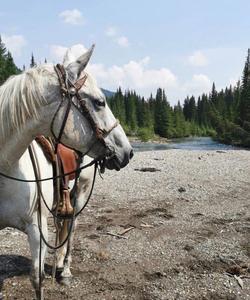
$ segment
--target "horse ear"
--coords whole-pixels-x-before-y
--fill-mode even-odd
[[[63,59],[63,63],[64,67],[66,67],[71,63],[75,61],[75,58],[72,52],[72,49],[70,48],[68,48],[65,54]]]
[[[85,69],[92,55],[95,45],[92,45],[90,49],[85,53],[81,56],[75,61],[67,66],[67,70],[73,75],[77,78],[79,77],[81,72]]]

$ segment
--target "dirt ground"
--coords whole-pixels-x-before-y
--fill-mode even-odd
[[[89,300],[132,299],[154,300],[163,299],[221,300],[250,299],[250,152],[242,150],[238,151],[196,151],[170,150],[153,152],[137,153],[129,166],[120,172],[108,171],[104,174],[104,180],[99,178],[91,201],[87,209],[79,218],[79,225],[74,244],[72,270],[74,278],[70,287],[61,286],[57,283],[53,286],[49,277],[45,281],[45,299],[85,299]],[[12,229],[6,229],[0,232],[0,288],[4,299],[34,299],[34,294],[29,280],[30,256],[26,236],[22,233]],[[52,256],[48,254],[46,269],[49,276],[51,270]]]

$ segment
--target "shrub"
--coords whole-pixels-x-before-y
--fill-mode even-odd
[[[138,131],[138,135],[141,140],[141,141],[145,142],[153,138],[153,130],[150,128],[140,128]]]

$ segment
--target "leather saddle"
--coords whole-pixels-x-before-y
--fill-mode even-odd
[[[58,144],[57,151],[57,156],[61,173],[62,174],[66,174],[72,172],[77,169],[78,165],[78,154],[73,150],[67,147],[62,144]],[[75,178],[75,173],[63,176],[61,181],[60,188],[61,199],[60,203],[54,203],[55,206],[58,207],[58,213],[63,216],[69,216],[73,214],[73,209],[71,203],[69,187],[69,181],[76,179]],[[35,138],[36,141],[40,146],[46,158],[49,162],[53,164],[55,162],[54,145],[45,137],[41,135]]]

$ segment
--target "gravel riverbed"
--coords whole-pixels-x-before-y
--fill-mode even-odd
[[[85,299],[89,300],[114,299],[143,299],[148,300],[197,299],[250,299],[250,150],[207,151],[167,150],[163,151],[137,152],[129,165],[119,172],[113,171],[105,171],[104,179],[98,178],[92,199],[86,210],[80,217],[73,252],[72,272],[74,276],[71,287],[62,287],[57,283],[53,286],[49,278],[45,280],[45,299]],[[30,256],[25,235],[15,230],[8,228],[0,232],[0,289],[5,299],[30,299],[34,297],[29,279]],[[50,273],[51,258],[48,254],[46,272]]]

